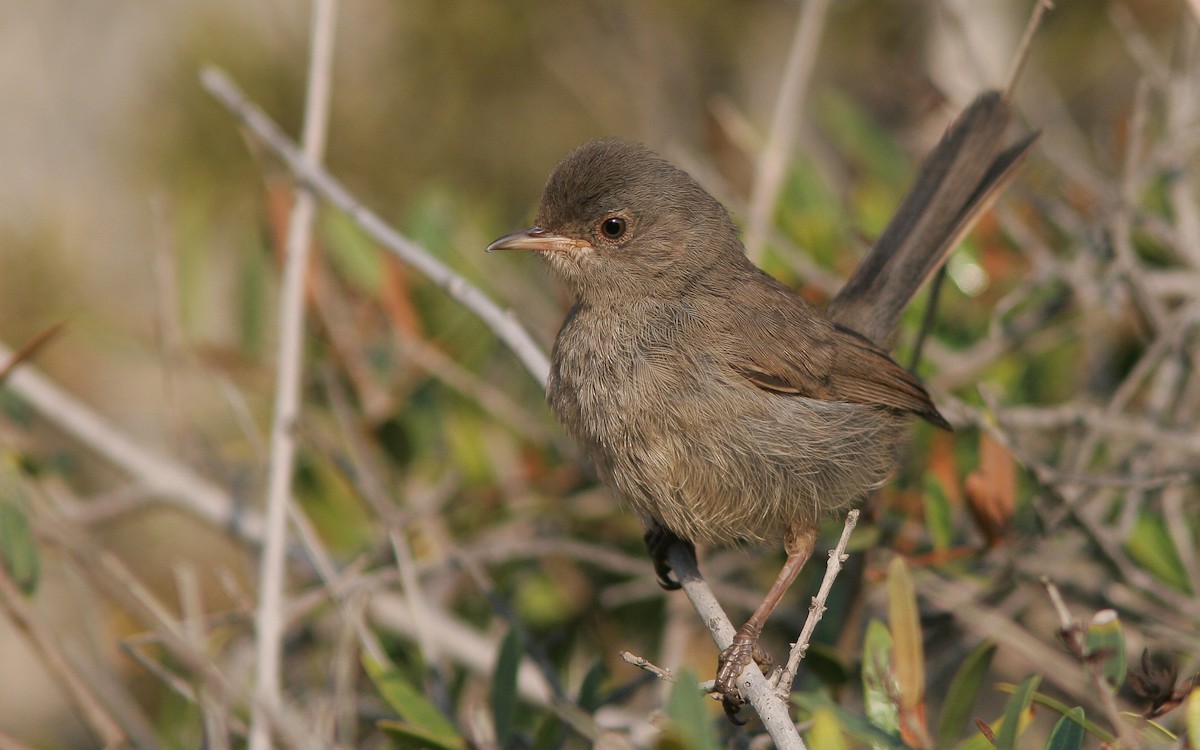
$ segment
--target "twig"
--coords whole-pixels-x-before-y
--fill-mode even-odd
[[[1121,747],[1130,750],[1138,750],[1141,746],[1136,734],[1121,715],[1114,688],[1105,678],[1095,661],[1086,651],[1085,646],[1086,628],[1072,616],[1055,584],[1044,576],[1041,582],[1052,602],[1060,621],[1061,632],[1064,641],[1074,656],[1078,658],[1090,677],[1106,714],[1121,742]],[[1116,616],[1114,611],[1106,610],[1100,614]]]
[[[787,704],[778,697],[756,664],[752,660],[739,677],[738,684],[742,696],[747,699],[758,715],[777,748],[789,750],[798,750],[806,747],[789,716]],[[735,632],[733,626],[701,576],[691,556],[678,543],[668,550],[668,562],[678,578],[687,596],[709,630],[718,648],[723,649],[731,645]]]
[[[21,365],[11,373],[5,385],[51,422],[87,447],[98,456],[136,479],[146,490],[219,527],[227,529],[248,541],[257,542],[262,539],[262,519],[255,511],[241,509],[228,492],[204,479],[185,466],[134,441],[90,407],[64,391],[30,365]],[[0,361],[9,358],[13,352],[0,343]]]
[[[798,121],[831,0],[806,0],[799,15],[795,32],[776,100],[767,142],[758,161],[755,181],[750,197],[746,239],[747,254],[753,261],[761,259],[768,227],[789,165],[788,155],[799,130]]]
[[[644,670],[654,675],[660,680],[667,682],[675,682],[676,677],[670,669],[663,668],[656,665],[644,657],[632,653],[627,651],[620,651],[619,655],[623,661],[634,666]]]
[[[23,633],[39,655],[44,666],[59,682],[80,712],[80,717],[105,747],[117,748],[129,745],[129,737],[98,696],[71,663],[48,626],[30,604],[0,562],[0,611],[6,612],[14,626]]]
[[[0,348],[0,385],[4,382],[12,371],[21,363],[31,359],[48,343],[62,332],[65,327],[65,322],[60,322],[44,330],[28,341],[14,352],[6,352]]]
[[[316,748],[317,744],[310,739],[310,729],[297,714],[282,707],[261,704],[253,697],[236,690],[208,656],[195,650],[184,632],[184,626],[132,571],[113,553],[99,549],[88,536],[46,511],[35,518],[35,530],[76,566],[77,571],[91,582],[110,599],[117,603],[134,619],[153,631],[172,656],[203,680],[206,687],[222,700],[228,702],[232,696],[249,699],[251,705],[268,713],[271,724],[279,733],[287,746],[299,748]]]
[[[1021,626],[1012,613],[979,602],[988,596],[988,591],[983,586],[973,582],[951,579],[932,572],[918,570],[915,577],[920,598],[931,604],[936,611],[953,615],[955,621],[975,638],[993,638],[1004,645],[1008,654],[1015,659],[1018,668],[1038,670],[1051,683],[1078,701],[1086,700],[1091,696],[1080,685],[1084,674],[1080,664],[1064,655],[1061,650],[1048,645]]]
[[[280,304],[280,334],[276,389],[267,479],[265,540],[260,562],[258,604],[255,620],[255,703],[248,746],[252,750],[269,750],[271,735],[267,714],[259,706],[282,706],[281,673],[287,521],[296,449],[294,430],[300,412],[300,387],[303,361],[305,284],[316,204],[314,196],[304,188],[297,191],[289,220]],[[327,132],[337,0],[314,0],[312,8],[312,32],[309,76],[302,135],[304,159],[318,164],[323,152]]]
[[[479,317],[511,350],[540,383],[546,383],[550,368],[546,355],[528,332],[509,312],[502,309],[476,287],[432,256],[420,245],[404,237],[364,206],[342,185],[319,166],[304,157],[283,131],[259,108],[251,103],[226,74],[214,67],[207,67],[200,73],[203,86],[228,109],[268,148],[281,158],[299,181],[347,215],[369,236],[441,287],[454,299]]]
[[[181,563],[175,566],[175,580],[179,595],[184,635],[194,650],[202,653],[205,649],[205,616],[198,577],[194,565]],[[195,700],[200,710],[204,726],[206,750],[229,750],[228,720],[231,713],[226,706],[201,684],[195,691]]]
[[[226,529],[244,541],[257,542],[262,539],[262,518],[254,511],[241,509],[228,492],[204,479],[187,467],[136,442],[91,408],[61,389],[32,365],[23,364],[13,370],[5,385],[48,420],[83,444],[96,455],[136,479],[144,492],[153,494],[217,527]],[[436,614],[434,632],[439,649],[460,664],[479,674],[489,674],[495,661],[497,643],[440,611]],[[380,592],[371,599],[370,608],[376,624],[409,637],[415,637],[402,598],[390,592]],[[549,689],[531,664],[523,661],[519,674],[519,688],[523,697],[536,704],[545,705],[549,700]],[[0,361],[11,357],[12,351],[0,342]],[[96,565],[80,560],[80,568],[89,572],[96,572]],[[81,544],[63,542],[64,549],[79,553]],[[104,587],[116,593],[121,588]]]
[[[1005,95],[1010,96],[1028,60],[1032,40],[1046,12],[1053,9],[1053,2],[1049,0],[1037,0],[1018,46],[1004,87]]]
[[[860,513],[857,508],[848,512],[842,533],[834,549],[829,552],[829,559],[824,577],[817,594],[813,597],[807,617],[799,637],[792,647],[786,666],[775,678],[775,688],[781,699],[786,700],[790,692],[793,679],[800,662],[806,654],[813,632],[826,610],[825,604],[843,564],[848,557],[845,550],[851,534],[857,523]]]

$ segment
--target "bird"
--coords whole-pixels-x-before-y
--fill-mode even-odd
[[[641,519],[658,582],[667,590],[680,587],[667,561],[667,549],[678,542],[694,557],[696,545],[783,545],[787,560],[762,602],[719,656],[715,686],[732,721],[742,703],[737,680],[750,661],[767,662],[757,643],[764,624],[814,550],[821,520],[846,510],[889,479],[910,423],[919,418],[945,429],[950,427],[917,377],[897,363],[887,351],[904,307],[1014,175],[1038,138],[1035,132],[1005,145],[1012,109],[1005,94],[983,93],[954,121],[926,160],[894,218],[830,304],[822,311],[749,260],[737,226],[726,208],[687,173],[642,144],[611,138],[588,141],[565,155],[549,175],[532,226],[498,238],[486,250],[529,250],[543,258],[574,300],[555,339],[546,394],[550,409],[595,465],[600,480]]]

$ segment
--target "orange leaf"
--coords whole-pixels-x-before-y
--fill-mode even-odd
[[[1016,503],[1016,470],[1014,460],[1004,447],[985,433],[980,434],[980,460],[978,468],[966,478],[965,489],[968,505],[976,524],[987,541],[988,546],[996,546],[1003,543],[1008,534]]]

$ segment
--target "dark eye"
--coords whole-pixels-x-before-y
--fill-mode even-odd
[[[600,227],[600,231],[604,238],[610,240],[618,240],[624,236],[627,230],[627,223],[625,219],[621,217],[609,217],[601,222]]]

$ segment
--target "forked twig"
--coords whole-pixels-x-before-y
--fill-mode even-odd
[[[781,699],[786,699],[789,694],[795,674],[800,662],[806,654],[812,635],[826,610],[826,602],[836,578],[848,556],[845,551],[847,544],[860,516],[859,509],[852,509],[847,515],[842,533],[835,547],[829,553],[829,559],[824,577],[817,593],[812,599],[809,612],[799,637],[793,645],[786,665],[774,679],[774,686]]]
[[[738,684],[741,695],[750,703],[777,747],[792,750],[802,749],[806,747],[789,715],[787,703],[779,699],[755,662],[751,661],[739,677]],[[736,631],[701,576],[692,555],[680,544],[673,544],[668,551],[668,561],[693,606],[710,632],[718,648],[722,650],[731,644]]]

